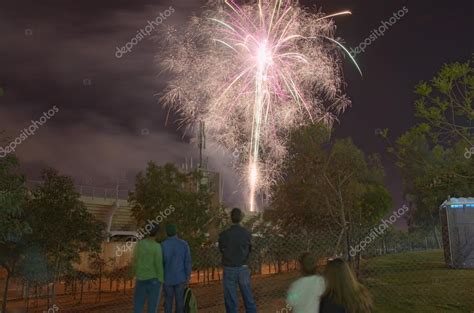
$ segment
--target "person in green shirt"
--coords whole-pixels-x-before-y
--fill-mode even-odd
[[[134,251],[133,262],[133,271],[136,278],[136,283],[134,297],[134,313],[142,313],[144,307],[145,301],[147,301],[148,313],[156,313],[160,298],[161,286],[164,280],[163,261],[161,245],[155,240],[159,230],[158,225],[152,225],[152,228],[147,232],[147,236],[136,244]]]

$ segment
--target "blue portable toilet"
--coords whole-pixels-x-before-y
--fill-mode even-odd
[[[474,268],[474,197],[467,198],[448,198],[440,207],[440,213],[445,261],[450,268]]]

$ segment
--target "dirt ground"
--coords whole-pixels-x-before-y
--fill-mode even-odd
[[[58,313],[97,313],[101,312],[122,313],[129,313],[133,311],[133,289],[127,289],[125,295],[123,291],[117,292],[106,292],[102,294],[102,298],[100,302],[95,304],[97,297],[97,292],[84,293],[83,304],[78,304],[78,299],[74,300],[71,296],[57,296],[56,304],[59,308]],[[270,275],[253,277],[253,286],[254,294],[260,313],[274,313],[284,308],[286,304],[284,300],[286,292],[292,281],[296,280],[297,274],[295,273]],[[221,313],[225,312],[222,285],[218,281],[205,286],[201,285],[191,285],[198,301],[199,313]],[[53,313],[53,308],[48,311],[47,305],[44,301],[40,302],[36,305],[35,300],[31,300],[28,312],[35,313]],[[9,303],[7,313],[22,313],[26,312],[26,306],[24,302],[20,301]],[[163,312],[162,303],[159,312]],[[243,304],[241,303],[241,311],[243,312]]]
[[[423,313],[461,313],[474,312],[473,288],[474,284],[474,273],[473,269],[457,270],[448,269],[444,262],[444,255],[442,250],[422,251],[388,255],[373,258],[362,263],[361,280],[374,297],[376,313],[406,313],[410,312]],[[124,291],[110,292],[103,292],[101,301],[97,302],[97,291],[92,291],[84,294],[83,304],[78,304],[78,298],[74,299],[70,296],[58,296],[55,304],[60,309],[55,312],[94,313],[128,313],[132,312],[133,294],[132,288]],[[260,313],[284,313],[286,292],[291,284],[299,275],[295,272],[252,277],[254,293]],[[225,313],[221,282],[213,282],[209,285],[191,284],[197,298],[200,313]],[[30,300],[30,313],[55,313],[53,309],[47,310],[47,305],[44,301],[36,305],[35,300]],[[26,313],[24,302],[20,301],[9,301],[7,313]],[[245,312],[241,306],[240,312]],[[164,312],[161,307],[160,313]]]

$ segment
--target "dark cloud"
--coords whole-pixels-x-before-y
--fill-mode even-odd
[[[99,183],[121,176],[132,182],[136,172],[145,167],[147,161],[183,163],[185,158],[197,157],[198,149],[177,130],[176,117],[171,115],[169,124],[165,125],[166,114],[157,97],[168,77],[158,75],[154,57],[159,58],[159,47],[151,39],[142,40],[132,51],[119,59],[115,57],[116,47],[121,47],[151,20],[168,7],[173,6],[175,12],[163,23],[180,27],[194,12],[198,13],[205,1],[105,0],[94,1],[60,0],[18,0],[0,2],[0,37],[2,41],[0,64],[0,85],[5,93],[0,98],[0,129],[4,129],[13,138],[34,119],[56,104],[61,111],[35,134],[19,147],[18,154],[26,170],[33,176],[44,166],[52,166],[79,179],[88,175]],[[472,2],[467,0],[454,4],[444,1],[421,0],[416,2],[394,0],[389,2],[353,0],[327,1],[317,2],[329,13],[348,8],[355,14],[337,20],[339,36],[343,37],[349,47],[355,46],[395,10],[405,5],[410,9],[409,13],[358,57],[365,76],[362,80],[348,62],[345,67],[347,90],[353,101],[353,107],[341,117],[341,124],[337,129],[337,136],[353,136],[355,142],[366,151],[383,153],[386,147],[375,135],[375,129],[389,127],[398,135],[412,124],[413,85],[420,79],[429,79],[443,63],[469,58],[471,52]],[[239,188],[228,165],[228,158],[208,149],[211,167],[224,173],[225,180],[224,187],[229,198],[237,203],[240,196],[230,197]],[[399,199],[401,192],[401,182],[391,174],[390,188]],[[386,161],[390,174],[396,173],[390,161]],[[149,129],[149,135],[142,135],[142,129]],[[315,1],[301,1],[307,5],[313,5]]]

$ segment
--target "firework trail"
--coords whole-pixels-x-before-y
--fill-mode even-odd
[[[341,54],[345,53],[360,71],[355,61],[334,36],[335,23],[329,18],[351,13],[347,11],[329,15],[318,12],[314,13],[300,6],[294,0],[259,0],[239,7],[234,1],[225,1],[220,5],[215,5],[198,17],[192,17],[183,33],[170,28],[166,34],[166,56],[158,61],[162,69],[172,73],[172,78],[169,82],[163,97],[164,104],[181,115],[183,124],[190,129],[199,121],[203,121],[210,135],[218,144],[231,151],[239,151],[233,166],[242,176],[249,190],[249,205],[251,212],[256,210],[255,197],[259,191],[269,194],[271,185],[278,179],[287,154],[286,146],[290,131],[305,124],[322,122],[331,125],[351,103],[341,91],[343,83],[341,76]]]

